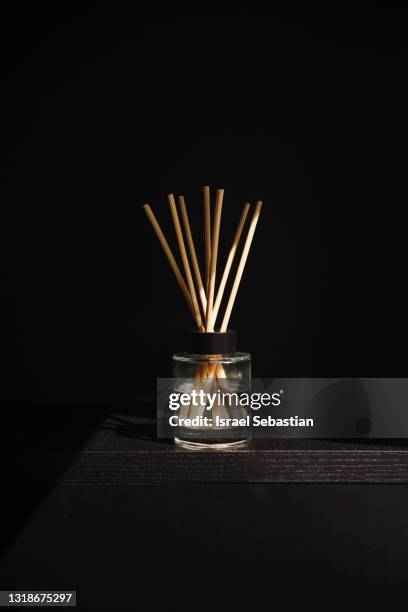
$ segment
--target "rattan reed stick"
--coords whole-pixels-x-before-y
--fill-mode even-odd
[[[218,290],[216,299],[212,313],[212,318],[210,326],[214,328],[216,324],[216,320],[223,296],[225,288],[228,278],[239,244],[243,228],[250,208],[250,204],[246,203],[243,209],[241,216],[233,241],[227,260],[222,278]]]
[[[204,224],[205,258],[205,289],[207,298],[208,298],[209,288],[210,271],[211,257],[211,251],[212,247],[211,242],[211,211],[210,194],[210,190],[209,186],[203,187],[204,205]]]
[[[179,196],[178,199],[181,211],[183,223],[193,269],[200,299],[202,308],[203,315],[204,319],[206,315],[207,302],[206,295],[203,284],[197,257],[190,225],[184,196]]]
[[[215,285],[216,271],[218,251],[219,237],[222,209],[224,190],[222,189],[217,189],[213,228],[211,244],[212,244],[211,253],[209,288],[207,298],[206,327],[206,332],[213,332],[214,330],[211,325]]]
[[[149,204],[144,204],[143,207],[160,243],[169,262],[170,266],[173,271],[180,288],[188,305],[191,312],[195,319],[195,315],[190,295],[187,287],[180,270],[177,264],[172,252],[156,218]]]
[[[204,329],[203,326],[199,307],[196,294],[193,280],[182,233],[181,227],[173,194],[168,194],[168,200],[169,204],[178,242],[184,269],[186,276],[188,289],[190,294],[195,316],[196,322],[199,329]]]
[[[232,310],[238,290],[245,266],[259,217],[262,204],[262,202],[258,201],[252,217],[248,233],[235,278],[224,316],[220,330],[221,332],[225,332],[227,329]]]

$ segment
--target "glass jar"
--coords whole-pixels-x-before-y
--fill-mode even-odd
[[[189,352],[174,354],[173,359],[173,391],[184,396],[185,401],[180,406],[174,440],[179,446],[190,449],[229,449],[245,447],[250,439],[250,408],[245,399],[250,391],[251,367],[251,358],[248,353],[236,352],[236,335],[231,329],[223,334],[219,333],[191,332],[187,343]]]

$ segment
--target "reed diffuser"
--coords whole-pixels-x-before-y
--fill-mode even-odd
[[[190,395],[192,401],[181,406],[178,415],[175,442],[182,447],[192,449],[215,448],[227,449],[245,446],[249,441],[248,408],[238,402],[239,395],[249,391],[251,358],[248,353],[237,352],[235,331],[228,328],[230,319],[253,239],[260,213],[262,202],[258,200],[251,218],[235,274],[231,274],[251,205],[244,205],[218,286],[216,282],[224,190],[217,188],[213,213],[212,212],[210,187],[204,186],[203,193],[204,274],[202,276],[184,197],[178,196],[178,208],[173,194],[167,195],[182,266],[181,270],[170,246],[149,204],[143,207],[161,245],[195,323],[195,328],[186,333],[186,352],[173,355],[174,392]],[[221,307],[225,296],[227,302],[221,319]],[[233,280],[229,291],[227,286],[231,276]]]

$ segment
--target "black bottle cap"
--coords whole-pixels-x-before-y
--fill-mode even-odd
[[[237,348],[237,335],[235,330],[228,329],[226,332],[203,332],[196,330],[189,330],[186,334],[186,349],[189,354],[204,355],[227,354],[236,352]]]

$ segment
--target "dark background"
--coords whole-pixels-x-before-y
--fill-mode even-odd
[[[183,332],[192,323],[182,297],[140,205],[150,201],[173,245],[174,239],[166,193],[185,194],[196,236],[200,236],[202,217],[202,184],[225,188],[221,263],[232,237],[243,202],[262,199],[265,205],[230,324],[239,330],[241,350],[251,351],[255,376],[397,376],[404,372],[398,349],[406,347],[405,244],[407,97],[404,87],[407,55],[403,13],[373,9],[332,14],[321,10],[255,16],[239,8],[228,14],[141,15],[116,8],[23,4],[2,10],[1,30],[3,91],[2,138],[4,152],[3,183],[6,187],[1,209],[3,354],[6,358],[1,393],[6,403],[91,403],[132,402],[138,393],[153,394],[155,377],[171,375],[171,353],[183,348]]]
[[[91,610],[135,603],[138,591],[156,598],[163,569],[193,560],[188,593],[164,587],[162,606],[228,605],[229,587],[237,578],[247,607],[268,596],[284,611],[321,600],[331,609],[339,600],[395,604],[395,589],[403,593],[406,562],[406,486],[306,485],[164,487],[52,487],[106,413],[119,408],[154,417],[155,377],[171,375],[171,354],[183,349],[183,333],[191,324],[190,316],[141,206],[150,201],[173,245],[175,240],[165,194],[185,194],[196,237],[202,229],[202,184],[225,188],[220,264],[224,260],[244,201],[264,200],[264,207],[230,324],[239,330],[240,348],[252,353],[254,376],[377,377],[404,376],[407,340],[406,251],[407,155],[406,26],[405,13],[356,4],[349,10],[312,8],[256,15],[237,7],[227,14],[192,14],[138,13],[120,5],[2,3],[0,25],[2,74],[2,195],[0,214],[2,333],[0,475],[2,485],[0,545],[9,548],[0,573],[1,588],[77,588]],[[31,471],[29,448],[44,443],[63,453],[50,455],[48,473]],[[230,580],[222,599],[217,599],[225,560],[242,561],[237,574],[228,566]],[[195,548],[188,531],[196,526],[196,517],[207,523]],[[203,573],[197,601],[193,568]],[[243,540],[235,538],[242,526]],[[234,591],[234,606],[241,594]]]

